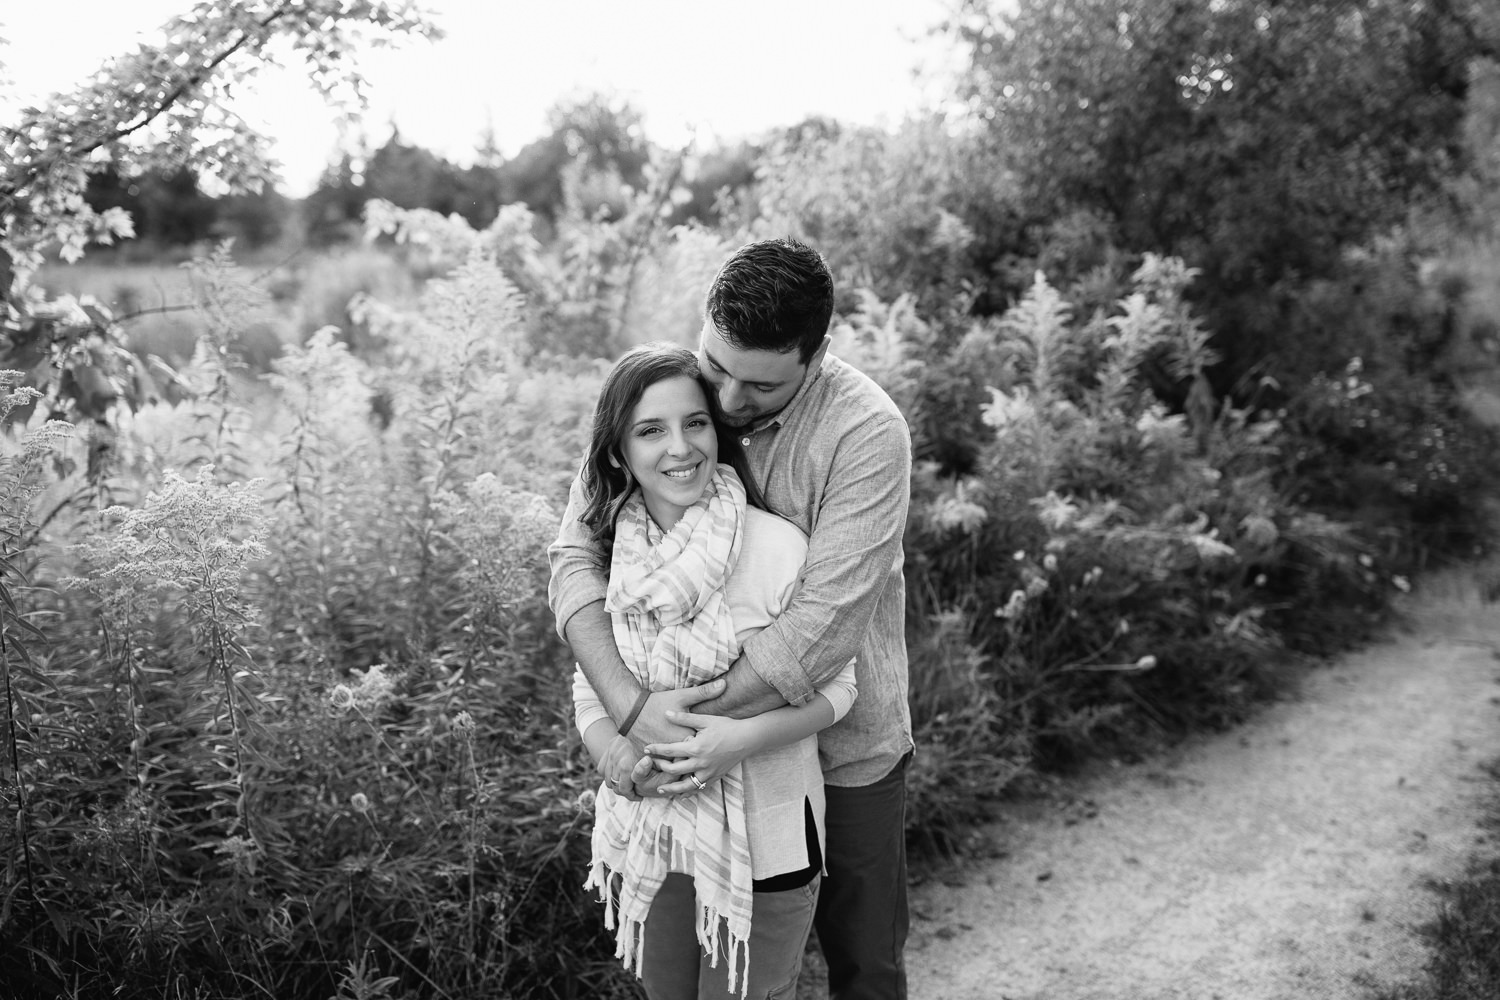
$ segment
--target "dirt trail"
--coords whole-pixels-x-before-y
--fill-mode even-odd
[[[1195,740],[1146,763],[1103,770],[1068,787],[1062,801],[1012,813],[990,830],[1004,855],[914,888],[912,936],[907,955],[913,1000],[1334,1000],[1365,997],[1368,987],[1411,979],[1427,957],[1414,929],[1434,916],[1437,900],[1429,881],[1458,873],[1471,851],[1498,849],[1478,828],[1479,799],[1487,780],[1479,765],[1500,756],[1500,604],[1486,603],[1474,569],[1431,578],[1406,604],[1407,622],[1390,639],[1311,671],[1297,692],[1232,732]]]

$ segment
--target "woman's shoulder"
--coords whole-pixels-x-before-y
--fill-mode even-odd
[[[799,560],[806,554],[807,536],[792,522],[773,513],[747,505],[742,548],[742,555],[745,549],[753,547],[757,552],[764,550],[777,555],[796,555]]]
[[[757,508],[747,507],[739,557],[726,586],[732,604],[736,609],[736,625],[752,630],[764,626],[784,608],[794,590],[807,554],[807,539],[800,529],[790,521]]]

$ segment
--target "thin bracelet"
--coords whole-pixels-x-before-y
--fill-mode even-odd
[[[623,723],[618,730],[619,735],[626,736],[639,716],[649,697],[650,690],[642,690],[638,696],[631,710]]]

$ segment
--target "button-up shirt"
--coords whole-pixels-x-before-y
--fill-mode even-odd
[[[854,655],[860,695],[847,715],[818,736],[825,781],[836,786],[862,786],[886,776],[913,746],[909,713],[902,542],[910,496],[911,442],[906,421],[890,397],[862,372],[827,355],[784,409],[739,435],[753,473],[771,510],[799,526],[810,538],[800,589],[783,614],[745,643],[736,669],[750,669],[792,705],[802,705]],[[578,518],[584,506],[576,479],[556,542],[548,549],[552,573],[548,595],[561,634],[574,612],[605,597],[607,560]]]

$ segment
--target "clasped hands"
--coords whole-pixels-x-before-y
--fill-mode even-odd
[[[696,713],[688,710],[721,695],[728,684],[721,678],[698,686],[652,693],[632,728],[630,736],[616,736],[597,767],[606,783],[625,798],[666,797],[698,793],[733,768],[749,753],[740,736],[744,723],[732,718]]]

